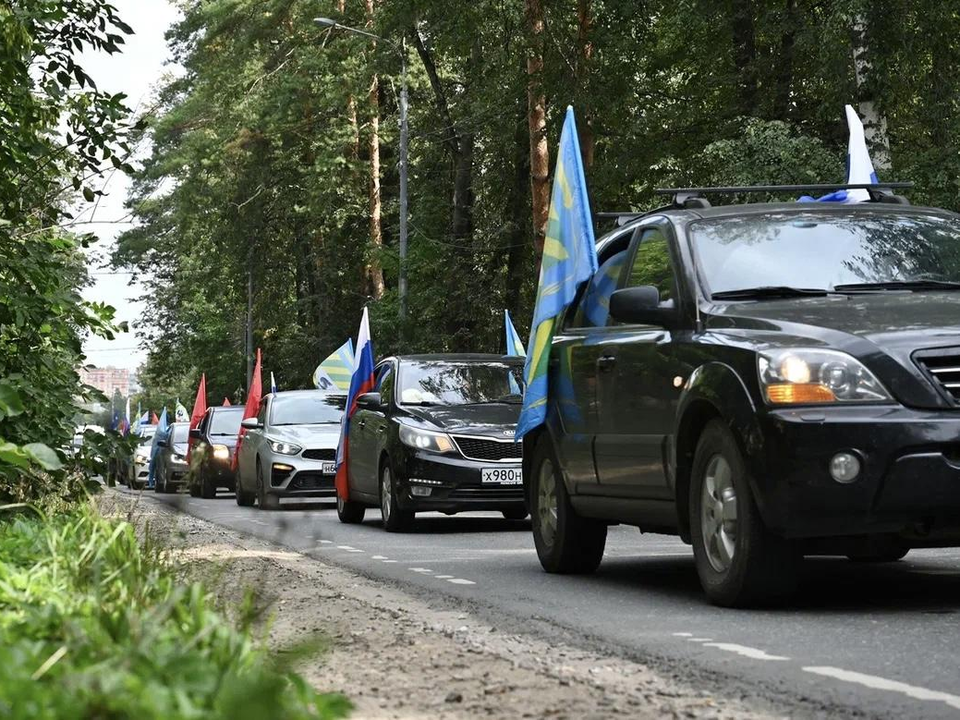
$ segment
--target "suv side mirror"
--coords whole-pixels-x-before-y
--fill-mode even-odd
[[[659,290],[653,286],[638,286],[618,290],[612,293],[609,306],[611,317],[616,321],[628,324],[652,325],[663,327],[670,327],[675,317],[674,308],[662,307]]]
[[[261,429],[261,425],[256,417],[249,418],[242,419],[241,426],[246,429],[251,430]]]
[[[199,428],[195,428],[189,430],[189,436],[191,439],[198,440],[202,439],[202,434]]]
[[[370,410],[380,410],[382,407],[381,394],[376,392],[370,392],[360,395],[357,399],[357,404],[358,408]]]
[[[168,442],[164,439],[159,439],[156,444],[157,444],[157,447],[163,448],[168,446]]]

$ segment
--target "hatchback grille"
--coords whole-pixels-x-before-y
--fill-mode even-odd
[[[294,478],[290,486],[293,489],[300,489],[304,490],[311,489],[325,489],[334,490],[334,478],[331,476],[327,476],[320,473],[309,471],[311,472],[300,472]]]
[[[327,461],[335,461],[336,449],[307,449],[302,452],[302,457],[306,459],[322,460]]]
[[[948,394],[956,402],[960,402],[960,348],[953,348],[946,350],[925,352],[917,355],[917,361]]]
[[[522,444],[511,441],[501,441],[475,436],[454,436],[454,439],[462,454],[469,459],[485,461],[518,461],[522,459]]]

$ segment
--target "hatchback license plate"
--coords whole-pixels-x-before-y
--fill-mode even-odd
[[[322,463],[322,467],[321,472],[326,475],[330,475],[335,474],[336,471],[335,462],[328,461]]]
[[[519,468],[483,468],[481,471],[481,484],[512,485],[522,485],[522,470]]]

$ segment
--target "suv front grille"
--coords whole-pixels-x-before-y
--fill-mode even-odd
[[[952,348],[944,350],[928,351],[918,354],[916,358],[921,367],[926,370],[938,385],[956,402],[960,402],[960,348]]]
[[[302,457],[306,459],[310,459],[328,461],[334,461],[336,458],[336,449],[307,449],[302,452]]]
[[[522,444],[511,441],[502,441],[476,436],[454,436],[453,438],[464,457],[475,460],[503,462],[508,461],[520,461],[522,457]]]

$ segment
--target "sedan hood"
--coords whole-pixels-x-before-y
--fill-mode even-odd
[[[338,444],[340,432],[340,423],[333,424],[321,424],[278,426],[272,426],[267,434],[270,439],[283,441],[295,444],[305,448],[335,448]]]
[[[490,403],[477,405],[408,407],[404,408],[413,416],[446,432],[503,437],[513,437],[520,413],[521,403]]]

